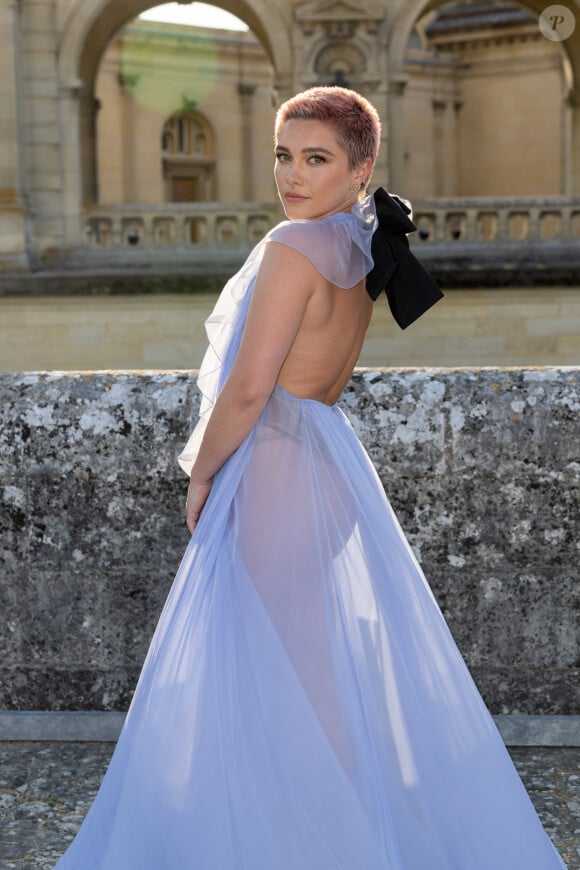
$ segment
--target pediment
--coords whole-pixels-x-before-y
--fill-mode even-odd
[[[333,21],[358,20],[377,17],[380,13],[375,9],[368,9],[377,5],[373,2],[369,3],[353,2],[353,0],[308,0],[296,7],[296,17],[300,20],[323,21]]]

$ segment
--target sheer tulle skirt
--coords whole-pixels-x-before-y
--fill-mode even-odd
[[[74,843],[58,865],[59,870],[336,870],[558,870],[565,866],[544,831],[394,515],[368,457],[339,407],[299,399],[277,386],[256,428],[217,476],[209,500],[187,550],[156,630],[119,743],[100,791]]]

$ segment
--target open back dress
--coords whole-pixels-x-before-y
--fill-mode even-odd
[[[386,497],[377,474],[340,407],[297,397],[277,384],[253,430],[219,471],[163,609],[119,740],[99,792],[75,840],[57,866],[59,870],[561,870],[566,867],[545,832]],[[186,471],[191,467],[213,405],[237,354],[255,278],[266,243],[273,239],[303,252],[323,276],[348,292],[372,269],[371,240],[377,221],[371,197],[353,208],[320,221],[286,221],[271,230],[225,287],[207,324],[210,344],[198,376],[202,399],[200,421],[179,460]]]

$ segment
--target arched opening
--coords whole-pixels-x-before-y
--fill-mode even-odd
[[[214,200],[216,183],[215,138],[209,121],[201,113],[193,111],[183,111],[174,114],[166,120],[162,130],[160,146],[165,198],[166,202],[205,202]]]
[[[106,69],[105,56],[116,44],[121,69],[115,86],[125,89],[127,101],[133,99],[132,111],[146,115],[149,108],[140,101],[144,80],[133,70],[124,68],[119,42],[126,38],[128,29],[140,26],[146,31],[146,21],[137,26],[136,15],[156,5],[149,0],[101,0],[97,8],[87,9],[87,4],[78,4],[70,18],[64,34],[59,66],[64,81],[78,82],[80,149],[77,160],[73,136],[68,144],[71,159],[68,180],[71,195],[78,185],[73,176],[73,166],[78,166],[82,179],[79,192],[81,201],[90,204],[104,201],[104,190],[100,190],[99,163],[111,173],[108,190],[120,190],[111,179],[122,174],[119,157],[114,155],[115,137],[108,137],[109,144],[105,161],[98,152],[97,139],[107,110],[105,101],[97,89],[98,73]],[[225,101],[225,112],[230,111],[231,120],[219,126],[212,115],[221,107],[215,93],[207,96],[207,106],[190,93],[200,76],[191,74],[188,87],[182,88],[178,98],[170,105],[154,106],[159,116],[153,119],[149,111],[149,123],[159,125],[154,142],[159,143],[159,131],[168,116],[194,101],[197,109],[208,118],[216,132],[216,159],[221,162],[220,141],[235,145],[233,131],[248,128],[248,124],[242,125],[234,115],[248,112],[247,88],[252,86],[254,95],[253,104],[266,104],[271,124],[273,82],[280,69],[285,76],[291,68],[289,44],[279,17],[264,0],[223,0],[217,5],[244,20],[251,30],[254,47],[258,46],[269,72],[269,83],[243,81],[243,57],[240,65],[240,47],[223,40],[219,46],[213,45],[214,61],[220,74],[229,67],[231,83],[229,104]],[[242,176],[237,165],[224,179],[223,187],[216,186],[216,196],[233,200],[247,198],[247,191],[238,192],[233,178]],[[149,132],[139,136],[148,125],[139,125],[133,130],[136,137],[134,155],[147,149],[154,139]],[[118,139],[131,120],[131,112],[119,112],[116,126]],[[164,182],[160,170],[155,199],[159,201]],[[248,143],[238,142],[238,152],[247,154]],[[73,105],[67,110],[74,121]],[[176,60],[181,57],[177,48],[173,53]],[[125,189],[131,189],[131,180],[125,182]],[[256,172],[256,183],[262,177]],[[125,201],[131,201],[131,196],[124,196]],[[135,162],[133,172],[139,174]],[[226,54],[228,63],[221,62]],[[132,170],[127,162],[128,175]],[[162,37],[170,40],[166,32]],[[144,42],[151,38],[144,36]]]
[[[579,75],[572,62],[580,56],[580,45],[576,33],[564,42],[547,39],[540,29],[539,18],[545,6],[532,0],[525,3],[496,0],[452,1],[446,0],[416,0],[405,8],[392,25],[390,44],[389,160],[391,185],[412,197],[535,196],[571,194],[578,187],[580,164],[578,128],[578,107],[574,105],[574,77]]]
[[[97,202],[181,202],[242,199],[264,200],[271,197],[271,187],[261,173],[252,173],[251,163],[262,165],[268,159],[272,113],[273,70],[265,51],[252,33],[160,22],[154,19],[133,21],[119,32],[105,52],[96,80],[98,119],[95,125],[96,150],[94,194]],[[240,86],[250,87],[252,99],[240,95]],[[253,183],[250,187],[241,181],[251,176]],[[248,130],[258,134],[249,142]],[[123,130],[122,138],[115,134],[119,127]],[[216,167],[223,166],[221,180]]]

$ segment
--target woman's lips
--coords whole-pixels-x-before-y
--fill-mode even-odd
[[[294,193],[289,192],[284,194],[284,199],[290,202],[301,202],[307,199],[307,197],[299,195]]]

